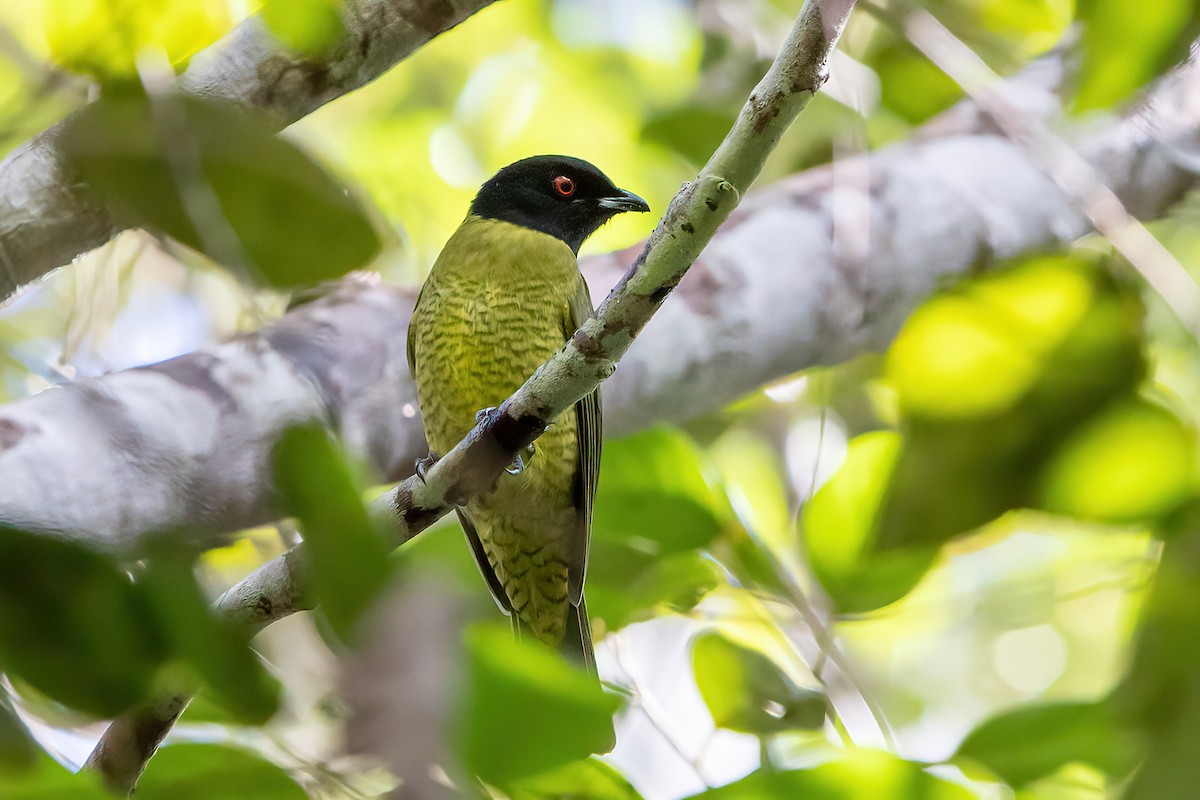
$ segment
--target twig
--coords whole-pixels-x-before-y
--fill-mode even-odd
[[[752,184],[782,134],[827,78],[827,64],[855,0],[808,0],[773,65],[751,95],[729,133],[697,178],[678,193],[633,266],[584,326],[510,398],[483,419],[468,436],[420,477],[410,477],[376,503],[374,510],[392,509],[390,530],[397,542],[410,538],[467,499],[491,488],[515,454],[535,439],[556,418],[613,373],[614,366]],[[256,570],[224,596],[218,605],[236,618],[261,627],[308,604],[302,550],[298,548]],[[135,779],[178,715],[163,715],[160,735],[128,741],[136,752],[115,748],[111,739],[129,728],[125,718],[118,718],[101,740],[89,765],[107,776],[115,770]]]

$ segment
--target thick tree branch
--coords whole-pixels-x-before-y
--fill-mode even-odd
[[[612,374],[614,366],[690,267],[753,182],[779,138],[827,78],[827,64],[855,0],[808,0],[775,62],[747,102],[729,134],[697,178],[679,192],[629,272],[569,342],[500,407],[485,417],[468,436],[421,476],[410,476],[376,505],[389,511],[397,542],[406,540],[458,505],[492,487],[516,453],[539,436],[552,421]],[[117,789],[131,790],[140,772],[187,703],[178,697],[155,706],[134,711],[113,722],[87,763]],[[305,594],[302,567],[303,551],[295,550],[265,565],[224,595],[218,605],[257,628],[306,604],[294,601]]]
[[[284,50],[258,16],[251,17],[218,42],[196,56],[178,82],[185,90],[201,95],[232,100],[267,111],[284,127],[332,100],[371,81],[430,40],[495,0],[346,0],[346,34],[324,59],[300,59]],[[0,162],[0,303],[17,289],[109,240],[120,230],[98,197],[72,177],[57,146],[62,127],[57,125],[21,147]]]
[[[807,172],[750,195],[719,232],[679,288],[680,298],[658,313],[605,387],[605,431],[619,436],[661,421],[682,421],[715,410],[763,383],[813,365],[837,363],[886,345],[910,310],[946,279],[1028,252],[1061,246],[1090,230],[1086,218],[1021,146],[1011,144],[973,104],[962,105],[912,141]],[[162,364],[71,384],[0,408],[0,521],[21,528],[55,531],[121,546],[144,532],[188,527],[205,540],[279,517],[269,466],[270,449],[284,427],[298,420],[326,419],[385,480],[403,479],[425,447],[403,345],[414,296],[410,290],[360,282],[344,284],[329,297],[303,306],[258,333]],[[1165,79],[1128,116],[1071,141],[1136,217],[1153,220],[1200,182],[1200,69],[1193,63]],[[614,286],[635,250],[585,260],[584,269],[598,297]],[[1051,115],[1054,70],[1035,70],[1039,113]],[[1022,99],[1034,96],[1025,82]]]

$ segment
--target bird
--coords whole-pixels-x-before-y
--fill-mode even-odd
[[[466,217],[445,244],[420,291],[408,328],[407,353],[431,454],[449,452],[476,424],[478,419],[505,400],[572,336],[593,311],[589,290],[577,264],[581,244],[613,216],[626,212],[649,212],[649,205],[638,195],[619,188],[590,162],[563,155],[538,155],[507,165],[480,186]],[[599,387],[558,417],[525,453],[517,457],[492,490],[456,509],[475,561],[500,609],[509,616],[519,639],[527,636],[555,648],[596,675],[595,659],[583,590],[601,450],[601,401]]]

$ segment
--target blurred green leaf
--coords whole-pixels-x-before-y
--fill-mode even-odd
[[[39,748],[30,736],[27,730],[12,708],[7,698],[0,696],[0,776],[6,773],[31,769],[36,764],[39,752]],[[4,785],[2,779],[0,779],[0,786]]]
[[[1051,459],[1041,479],[1042,505],[1048,510],[1084,518],[1113,522],[1128,522],[1157,518],[1174,510],[1196,493],[1195,437],[1176,416],[1162,407],[1140,398],[1117,403],[1091,419],[1066,442]]]
[[[694,164],[704,165],[733,125],[735,114],[701,106],[686,106],[663,112],[647,120],[642,129],[642,137],[648,141],[659,143],[682,155]]]
[[[249,646],[252,632],[215,613],[194,576],[193,555],[166,541],[151,544],[147,566],[137,582],[145,592],[167,640],[176,654],[192,666],[217,694],[239,723],[263,724],[274,714],[279,705],[279,684],[265,669]]]
[[[1082,23],[1082,58],[1074,101],[1074,108],[1080,111],[1107,108],[1126,99],[1152,79],[1186,55],[1188,45],[1195,35],[1200,6],[1190,0],[1161,0],[1145,5],[1118,0],[1077,0],[1076,17]]]
[[[305,800],[309,796],[283,769],[251,752],[231,746],[209,744],[175,744],[161,748],[149,762],[138,783],[136,795],[139,800],[259,800]]]
[[[1200,717],[1200,667],[1195,644],[1200,638],[1200,528],[1180,532],[1165,542],[1154,585],[1142,614],[1137,633],[1133,660],[1125,677],[1111,699],[1119,722],[1141,736],[1148,756],[1126,788],[1124,800],[1182,800],[1193,797],[1200,782],[1200,738],[1196,734],[1196,722]]]
[[[467,630],[467,662],[466,679],[455,732],[456,750],[465,769],[486,781],[502,786],[515,779],[526,778],[611,748],[614,736],[612,715],[620,704],[617,697],[603,693],[598,680],[545,646],[529,641],[517,641],[506,628],[478,625]]]
[[[824,725],[827,703],[822,693],[799,687],[773,662],[763,654],[733,642],[718,633],[710,631],[696,635],[691,644],[692,668],[699,691],[718,727],[741,732],[762,735],[797,729],[816,729]]]
[[[895,380],[903,413],[905,440],[880,524],[879,547],[884,549],[922,544],[936,545],[981,525],[1014,508],[1037,502],[1039,467],[1070,433],[1107,404],[1133,395],[1146,369],[1141,350],[1142,307],[1136,292],[1114,280],[1102,258],[1083,254],[1030,259],[1013,268],[971,282],[926,304],[902,330],[888,356],[889,375]]]
[[[878,518],[902,445],[901,437],[896,433],[879,431],[864,434],[850,441],[843,465],[804,507],[802,519],[806,551],[814,573],[842,611],[850,612],[872,610],[895,601],[912,589],[931,565],[937,551],[932,547],[897,548],[877,553]]]
[[[181,3],[170,0],[49,0],[44,16],[46,39],[54,60],[65,69],[89,75],[102,82],[136,79],[138,57],[147,49],[159,49],[172,64],[177,64],[216,40],[229,29],[231,22],[228,4],[222,0],[191,0]]]
[[[520,780],[505,788],[510,800],[568,800],[574,798],[590,800],[641,800],[642,796],[613,766],[594,758],[569,763],[551,771]]]
[[[684,433],[663,427],[605,444],[594,518],[587,580],[589,609],[610,631],[645,616],[647,611],[662,602],[676,608],[688,609],[718,581],[716,567],[695,551],[708,545],[722,529],[716,496],[705,479],[703,456]]]
[[[859,749],[848,751],[839,759],[808,770],[780,771],[757,771],[736,782],[691,796],[695,800],[765,800],[769,798],[793,798],[811,800],[973,800],[974,795],[966,789],[923,772],[921,765],[903,760],[882,752]]]
[[[309,554],[312,582],[323,611],[338,635],[348,640],[359,617],[389,580],[391,572],[388,556],[391,548],[381,533],[374,528],[351,470],[339,449],[324,429],[316,425],[292,426],[284,433],[276,447],[274,458],[276,480],[286,511],[300,520]]]
[[[684,613],[694,608],[707,593],[718,586],[722,580],[720,567],[707,557],[697,552],[686,552],[655,558],[630,548],[604,549],[604,558],[612,559],[603,568],[606,578],[593,580],[589,574],[587,593],[589,609],[595,628],[601,620],[605,630],[615,630],[633,622],[647,619],[663,609]],[[625,568],[630,578],[623,586],[617,584],[610,576]]]
[[[145,95],[132,93],[107,96],[68,120],[60,141],[65,155],[80,177],[103,196],[120,224],[162,232],[230,267],[241,268],[277,287],[295,286],[333,279],[365,264],[379,251],[380,241],[359,203],[326,171],[294,145],[275,135],[269,123],[246,108],[181,94]]]
[[[274,36],[292,51],[311,57],[323,56],[336,45],[345,34],[344,11],[342,0],[267,0],[260,13],[262,18]]]
[[[652,555],[661,555],[706,546],[720,530],[714,493],[705,478],[702,455],[686,434],[671,428],[659,427],[641,434],[605,443],[602,457],[601,474],[593,522],[593,535],[596,539],[628,542]]]
[[[69,706],[99,716],[112,716],[146,697],[166,650],[154,630],[152,613],[129,579],[107,558],[80,545],[45,535],[36,535],[0,526],[0,666],[50,697]]]
[[[962,97],[964,90],[904,38],[897,38],[891,45],[881,50],[872,60],[875,71],[879,78],[882,100],[885,107],[913,125],[921,123],[952,105]],[[920,87],[920,91],[914,91],[914,87]]]
[[[102,788],[98,774],[91,771],[73,773],[43,752],[37,752],[34,764],[29,768],[15,772],[0,770],[0,796],[6,800],[112,800],[112,795]]]
[[[1039,704],[1008,711],[983,722],[972,731],[959,747],[955,758],[968,758],[982,763],[1012,787],[1020,787],[1054,773],[1070,762],[1085,762],[1117,778],[1127,774],[1136,764],[1140,755],[1132,736],[1117,726],[1107,701]]]

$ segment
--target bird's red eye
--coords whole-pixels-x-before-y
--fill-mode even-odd
[[[561,196],[570,197],[575,191],[575,184],[569,177],[561,175],[554,178],[554,186],[556,190]]]

